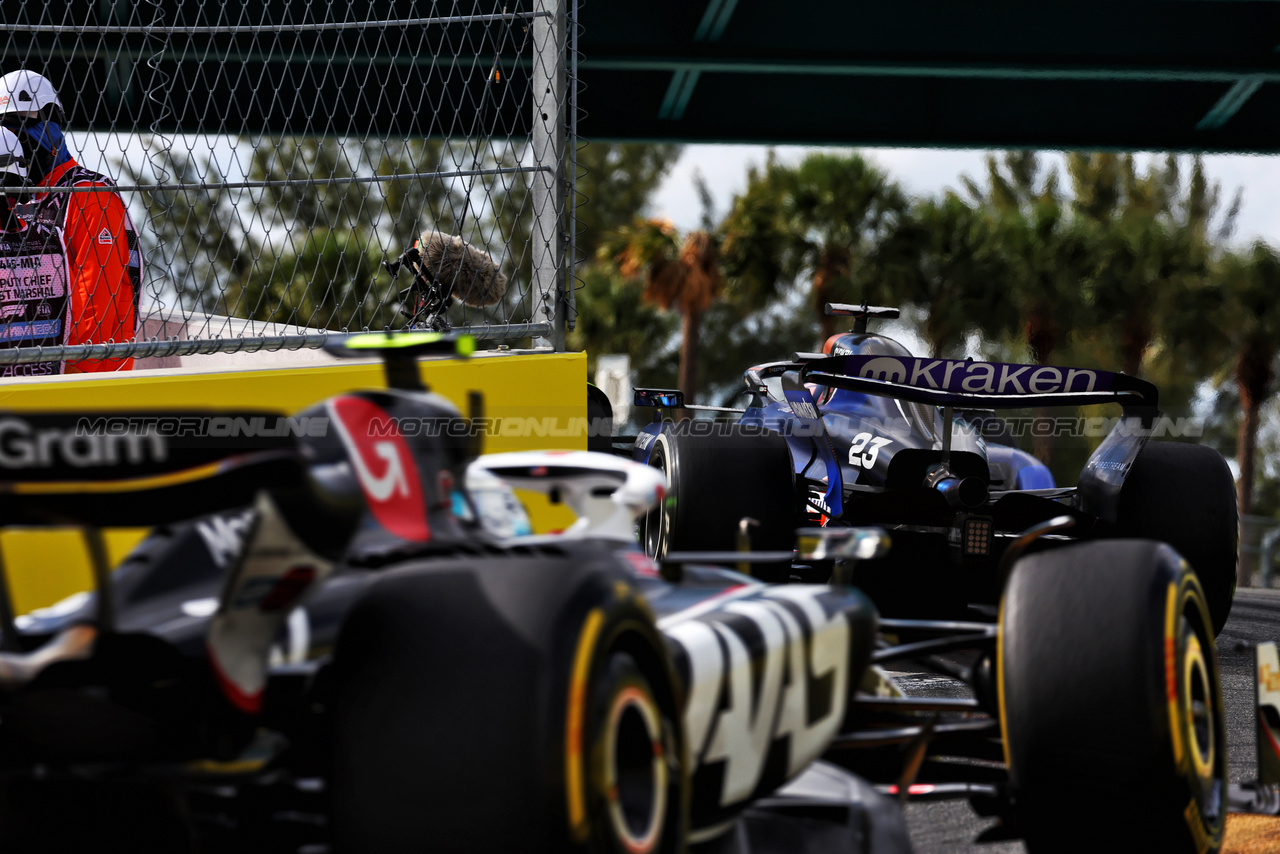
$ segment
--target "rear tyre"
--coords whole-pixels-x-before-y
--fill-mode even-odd
[[[1235,591],[1238,556],[1238,513],[1234,478],[1221,454],[1209,447],[1184,443],[1149,441],[1137,458],[1122,486],[1117,513],[1116,531],[1119,536],[1155,540],[1169,544],[1188,561],[1198,577],[1209,607],[1215,637],[1220,632],[1228,619]]]
[[[1156,542],[1111,540],[1078,544],[1025,557],[1015,565],[1002,603],[997,668],[1001,725],[1019,822],[1032,854],[1087,851],[1216,852],[1221,844],[1225,818],[1226,774],[1225,720],[1210,618],[1197,577],[1170,547]]]
[[[606,453],[612,453],[613,413],[611,403],[607,395],[595,385],[587,384],[587,403],[588,423],[587,450]]]
[[[332,809],[335,849],[342,852],[612,852],[645,854],[682,851],[688,820],[687,784],[674,674],[653,621],[607,550],[587,545],[566,557],[517,557],[414,565],[391,570],[351,610],[338,641],[327,698],[333,746]]]
[[[740,521],[746,517],[756,521],[750,528],[750,545],[754,551],[788,551],[794,549],[795,510],[796,506],[794,473],[790,452],[782,436],[775,434],[745,433],[739,425],[715,424],[710,435],[662,433],[656,438],[649,462],[667,475],[669,488],[662,503],[645,518],[642,528],[645,551],[658,559],[669,553],[691,551],[736,551]],[[773,564],[752,564],[752,573],[764,581],[787,581],[790,575],[790,561]]]

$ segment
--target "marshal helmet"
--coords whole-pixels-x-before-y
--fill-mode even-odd
[[[25,69],[19,69],[0,76],[0,116],[11,114],[28,115],[39,114],[41,118],[61,125],[65,123],[65,118],[63,106],[52,83],[44,76]]]

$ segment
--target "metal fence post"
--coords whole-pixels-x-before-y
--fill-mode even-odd
[[[567,236],[565,286],[563,307],[566,317],[564,327],[568,333],[575,329],[577,316],[576,295],[577,282],[576,269],[578,258],[577,234],[578,226],[577,210],[578,200],[577,188],[579,141],[578,129],[579,109],[579,77],[578,64],[579,56],[578,39],[580,32],[579,16],[580,0],[567,0],[567,102],[566,126],[568,137],[565,149],[567,178],[565,227]]]
[[[550,17],[536,17],[532,21],[533,69],[531,80],[533,117],[531,135],[534,165],[553,166],[554,172],[533,172],[532,203],[533,224],[531,232],[533,321],[552,323],[550,339],[537,339],[538,343],[558,351],[565,350],[566,307],[565,302],[566,243],[564,217],[566,194],[564,161],[565,151],[565,101],[567,68],[565,0],[541,0],[541,9],[551,13]]]

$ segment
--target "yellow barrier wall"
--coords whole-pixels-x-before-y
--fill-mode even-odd
[[[337,362],[296,367],[197,372],[174,370],[13,380],[0,385],[0,412],[62,411],[79,413],[186,409],[268,409],[291,415],[332,395],[354,390],[386,387],[381,364]],[[479,391],[484,395],[485,417],[493,419],[497,430],[485,439],[484,452],[586,447],[586,354],[486,354],[470,360],[439,359],[420,362],[420,373],[427,384],[466,412],[468,392]],[[21,613],[56,602],[91,585],[86,553],[78,532],[13,530],[0,534],[0,545],[16,612]],[[536,532],[565,528],[575,518],[565,507],[550,505],[542,494],[520,492]],[[145,529],[124,529],[106,532],[113,563],[118,563],[145,534]]]

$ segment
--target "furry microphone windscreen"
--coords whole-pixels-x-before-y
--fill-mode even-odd
[[[428,270],[440,285],[453,285],[452,295],[469,306],[476,307],[494,305],[504,296],[508,280],[489,255],[467,244],[458,236],[427,230],[420,237],[419,248]]]

